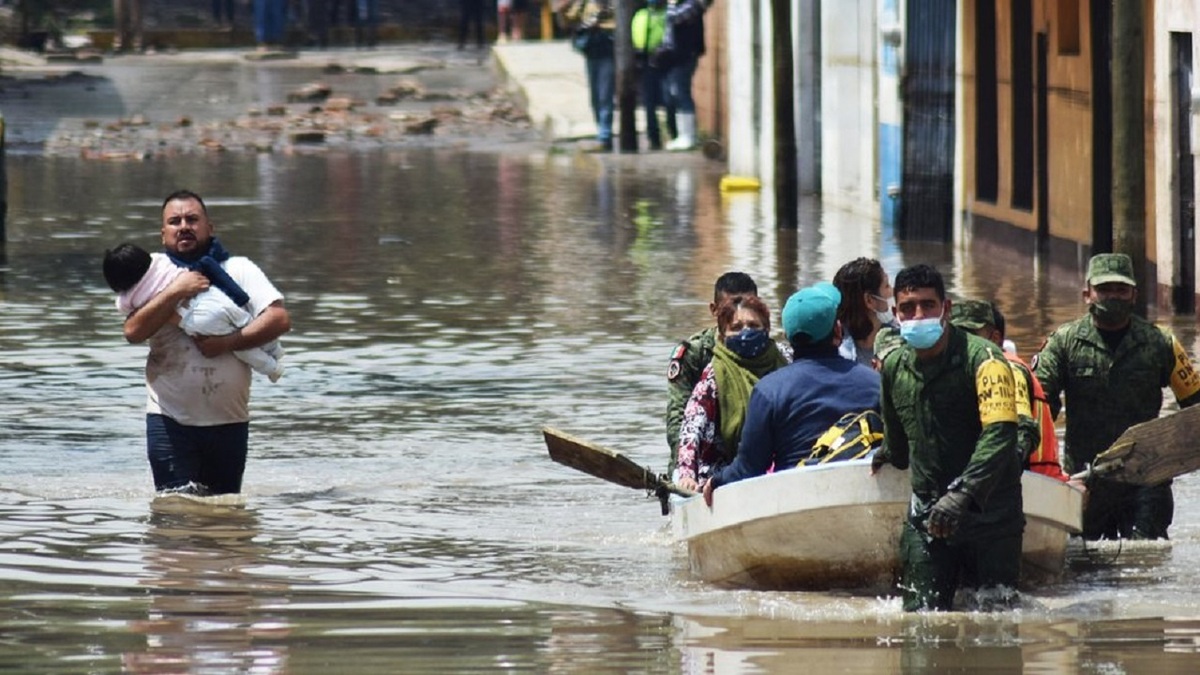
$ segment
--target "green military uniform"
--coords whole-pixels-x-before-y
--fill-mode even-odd
[[[1022,461],[1017,448],[1017,416],[1013,373],[999,347],[966,331],[948,326],[944,352],[924,362],[908,344],[889,350],[882,363],[882,411],[885,427],[884,447],[879,460],[912,470],[913,501],[901,537],[905,610],[949,609],[958,586],[1015,589],[1020,567],[1021,538],[1024,526],[1021,486]],[[931,537],[926,524],[930,511],[939,498],[952,490],[969,495],[972,507],[953,535],[945,539]]]
[[[1033,410],[1033,392],[1035,388],[1032,374],[1023,364],[1008,358],[1009,366],[1013,370],[1018,418],[1018,448],[1023,460],[1027,460],[1040,443],[1041,431]],[[965,300],[953,304],[949,323],[973,333],[983,328],[996,326],[995,314],[991,303],[975,300]]]
[[[695,334],[675,347],[669,362],[667,374],[668,384],[668,402],[665,419],[667,439],[671,454],[669,471],[673,471],[677,461],[680,431],[686,405],[704,369],[712,359],[717,335],[717,327],[713,326]]]
[[[1170,385],[1181,407],[1191,405],[1200,399],[1200,380],[1182,346],[1169,333],[1134,315],[1115,349],[1110,349],[1089,315],[1056,329],[1033,360],[1034,371],[1042,384],[1055,418],[1062,407],[1061,394],[1066,394],[1067,410],[1064,465],[1069,474],[1081,471],[1130,426],[1158,417],[1162,405],[1162,388]],[[1106,537],[1165,538],[1174,511],[1170,483],[1144,488],[1097,479],[1089,484],[1089,496],[1084,516],[1084,538],[1092,539]]]
[[[900,336],[899,330],[891,326],[885,325],[880,328],[876,335],[873,350],[877,361],[881,364],[891,352],[905,345],[904,339]]]

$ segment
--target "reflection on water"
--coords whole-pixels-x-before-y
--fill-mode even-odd
[[[626,452],[639,463],[663,467],[663,364],[674,341],[707,323],[712,280],[731,267],[751,271],[775,311],[795,288],[832,275],[843,262],[859,255],[878,256],[891,274],[917,259],[941,266],[955,295],[998,298],[1021,351],[1029,353],[1048,329],[1082,312],[1076,280],[1037,273],[1032,262],[973,247],[896,246],[876,225],[806,203],[798,231],[776,232],[767,213],[771,195],[719,195],[719,166],[644,159],[427,150],[195,158],[170,163],[101,164],[62,159],[11,157],[9,241],[0,250],[0,381],[5,388],[0,479],[0,670],[67,672],[376,672],[497,669],[733,672],[791,670],[801,661],[815,670],[948,672],[974,666],[1033,671],[1178,672],[1195,651],[1200,601],[1200,481],[1179,479],[1173,546],[1164,550],[1079,551],[1063,584],[1031,591],[1022,610],[996,616],[905,617],[896,598],[839,593],[757,593],[716,589],[693,580],[654,499],[559,467],[546,458],[538,427],[549,423]],[[245,501],[222,504],[154,499],[143,450],[143,347],[126,345],[99,270],[101,251],[124,239],[155,247],[160,197],[183,185],[204,194],[225,245],[258,261],[285,294],[295,329],[287,338],[288,372],[278,384],[256,380]],[[1171,321],[1186,343],[1197,347],[1194,325]]]
[[[130,622],[128,630],[145,635],[145,649],[122,653],[122,668],[132,673],[206,672],[280,672],[286,669],[286,648],[279,645],[290,629],[279,608],[287,603],[287,585],[251,574],[262,563],[266,553],[261,543],[254,543],[259,534],[257,515],[240,504],[193,503],[182,497],[156,499],[152,502],[144,537],[143,577],[139,582],[150,596],[145,619]]]

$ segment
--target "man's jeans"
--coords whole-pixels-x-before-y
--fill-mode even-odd
[[[695,113],[695,106],[692,94],[692,81],[698,62],[698,57],[683,57],[669,69],[666,75],[666,104],[668,108],[674,108],[675,112],[679,114]]]
[[[210,494],[239,493],[248,449],[248,422],[205,427],[185,426],[161,414],[147,414],[146,419],[148,457],[157,491],[186,488],[191,483],[200,492]]]
[[[664,92],[664,84],[663,77],[666,71],[645,65],[640,72],[641,95],[645,118],[645,125],[647,138],[652,147],[660,147],[662,140],[657,114],[657,110],[663,106]]]
[[[588,81],[591,98],[591,104],[598,131],[597,138],[601,143],[611,143],[614,108],[615,86],[615,59],[611,53],[603,56],[587,56],[586,61]]]

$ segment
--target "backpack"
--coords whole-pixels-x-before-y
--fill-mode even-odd
[[[839,461],[869,457],[883,445],[883,421],[879,413],[873,410],[867,410],[859,413],[847,413],[816,440],[809,455],[800,462],[800,466],[810,466]]]

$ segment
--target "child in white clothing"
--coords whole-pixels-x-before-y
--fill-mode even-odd
[[[105,278],[110,287],[118,293],[116,304],[119,311],[126,316],[143,306],[186,270],[174,264],[165,254],[152,254],[133,244],[123,243],[105,253],[103,268]],[[178,306],[179,328],[188,335],[216,336],[231,333],[249,324],[254,317],[246,310],[236,305],[225,292],[213,286]],[[284,370],[281,361],[284,353],[279,341],[275,340],[260,347],[232,352],[235,356],[274,382],[278,380]]]

